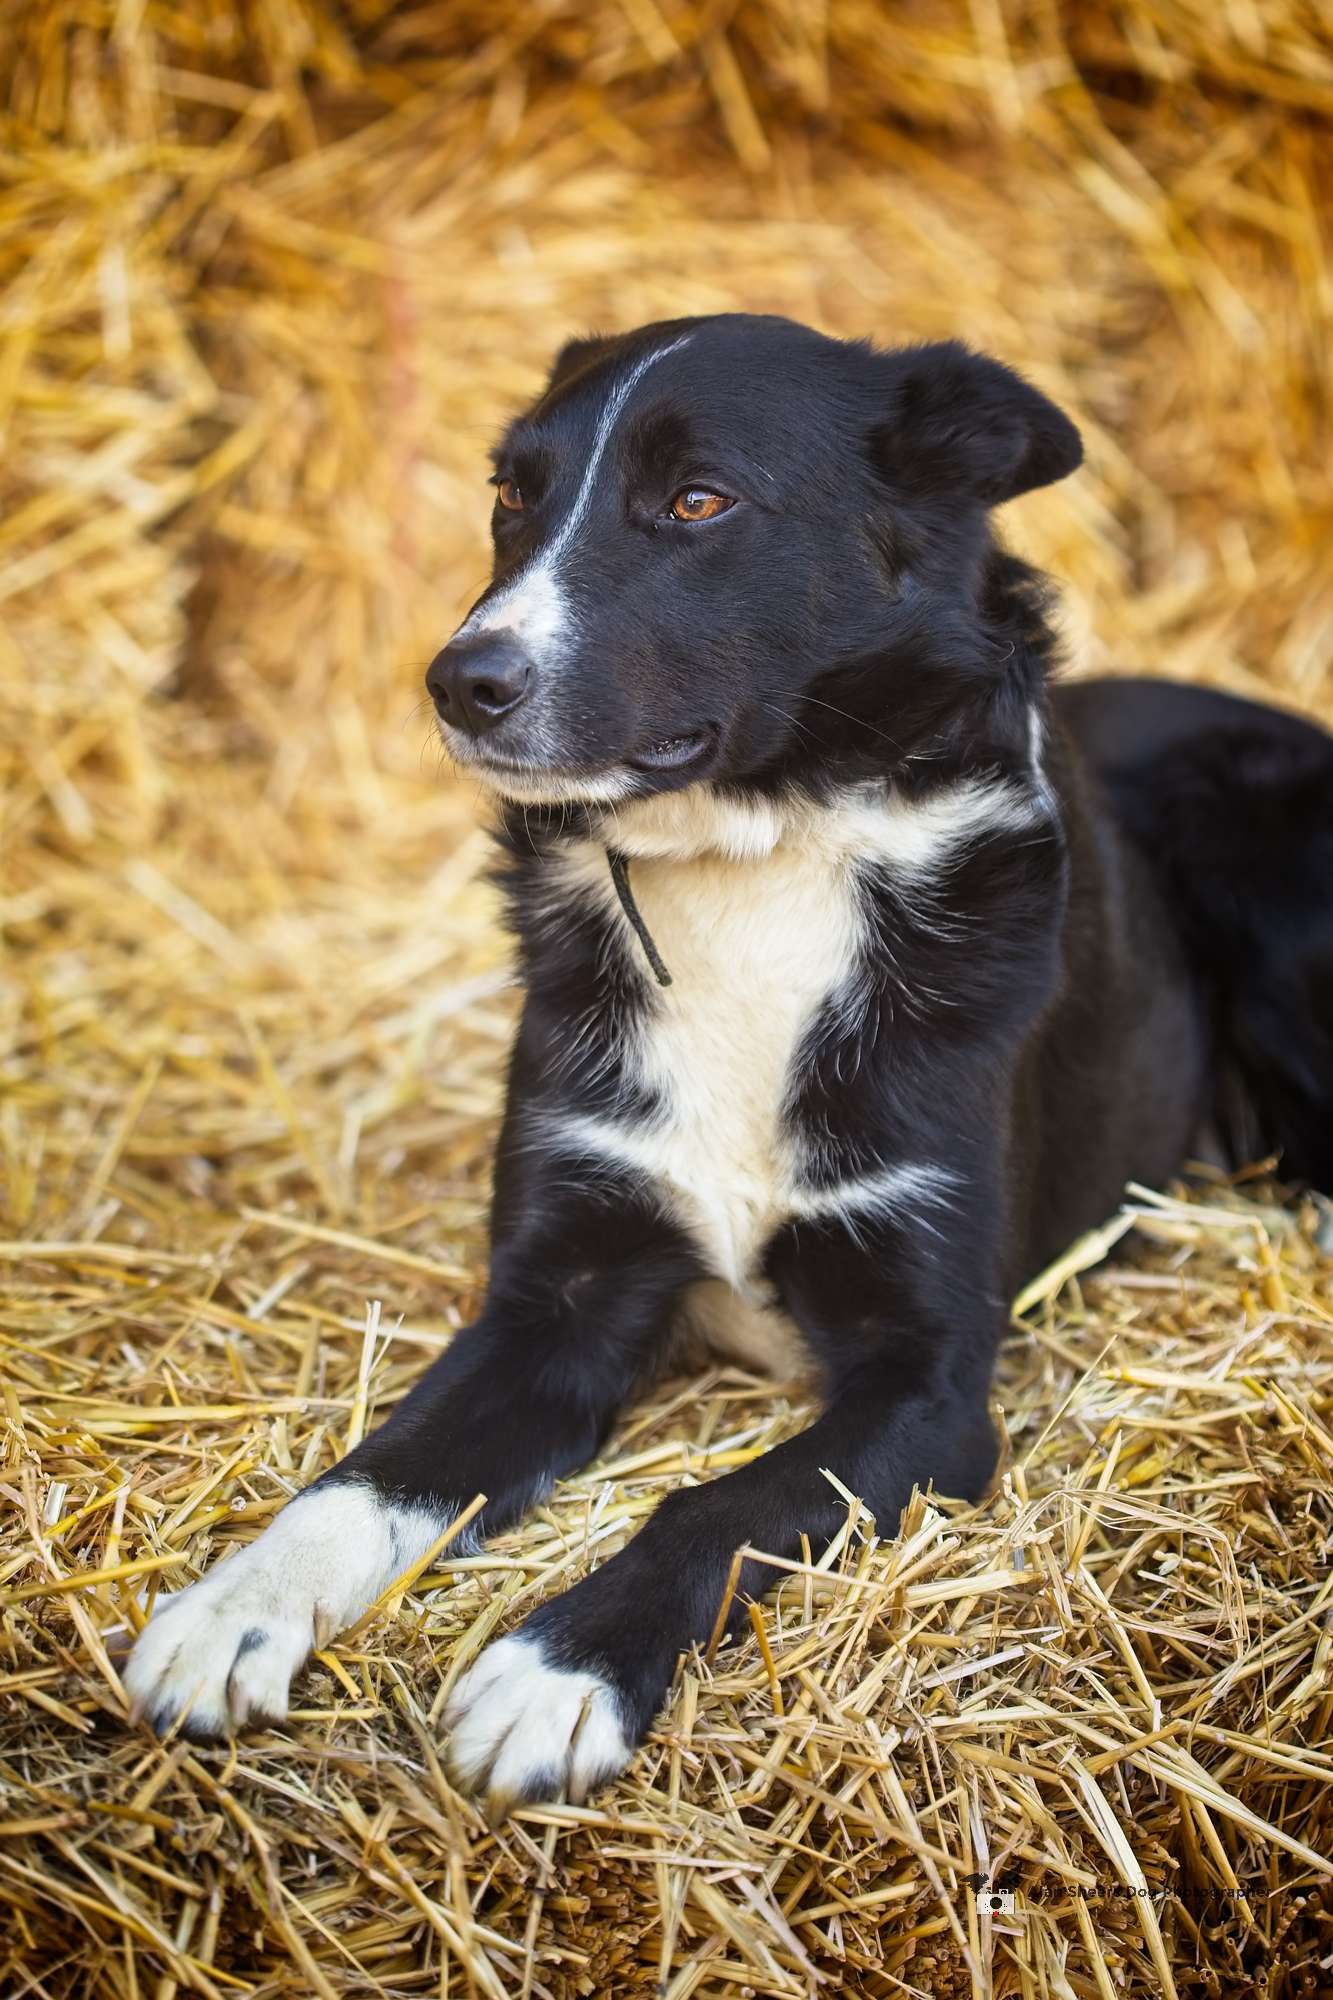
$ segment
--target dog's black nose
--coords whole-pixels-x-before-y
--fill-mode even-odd
[[[475,736],[489,731],[520,704],[526,695],[531,675],[531,662],[512,639],[500,634],[480,634],[474,637],[455,639],[438,654],[425,675],[427,687],[442,720]]]

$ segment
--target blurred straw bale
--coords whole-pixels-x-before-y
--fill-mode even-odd
[[[0,1302],[7,1426],[0,1570],[0,1992],[7,1994],[782,1994],[1317,1995],[1328,1991],[1333,1273],[1328,1215],[1269,1186],[1135,1200],[1142,1226],[1096,1277],[1057,1274],[1028,1306],[999,1385],[1011,1449],[998,1498],[976,1514],[920,1503],[897,1543],[857,1516],[830,1570],[791,1576],[747,1647],[690,1663],[642,1761],[595,1802],[486,1829],[440,1775],[436,1723],[450,1679],[490,1631],[609,1551],[669,1486],[724,1470],[803,1421],[801,1397],[731,1373],[665,1386],[524,1529],[419,1581],[301,1682],[293,1726],[225,1756],[126,1733],[105,1637],[135,1588],[186,1581],[342,1449],[367,1406],[383,1411],[474,1306],[484,1272],[484,1189],[512,1001],[469,791],[443,775],[420,702],[420,671],[485,576],[485,446],[570,332],[740,306],[887,340],[960,333],[1024,368],[1084,425],[1088,467],[1012,510],[1004,531],[1062,580],[1073,665],[1183,673],[1333,717],[1333,514],[1328,477],[1333,26],[1319,0],[521,0],[409,5],[311,0],[12,0],[0,12],[10,107],[0,174],[0,785],[4,813]],[[1018,1880],[1018,1915],[978,1916],[969,1875]]]

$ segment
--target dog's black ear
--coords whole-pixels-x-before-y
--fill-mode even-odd
[[[616,345],[620,336],[594,334],[568,340],[557,353],[548,377],[547,392],[560,388],[588,367],[608,355]]]
[[[888,380],[889,408],[872,433],[873,456],[886,479],[911,490],[936,496],[965,495],[989,507],[1066,476],[1082,462],[1082,444],[1076,427],[1051,401],[1007,367],[956,342],[941,342],[895,352],[879,359]],[[881,373],[878,389],[881,406],[885,374]]]

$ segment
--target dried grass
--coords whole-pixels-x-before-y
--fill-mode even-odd
[[[888,338],[960,331],[1017,362],[1080,416],[1091,453],[1080,479],[1016,509],[1014,538],[1064,578],[1078,661],[1175,670],[1333,714],[1327,380],[1332,292],[1326,248],[1333,41],[1323,10],[1300,0],[975,0],[972,6],[606,0],[426,6],[56,1],[6,11],[12,116],[0,190],[0,760],[5,796],[4,1339],[0,1990],[7,1995],[686,1994],[1324,1994],[1333,1983],[1328,1907],[1333,1276],[1315,1208],[1232,1190],[1137,1202],[1150,1220],[1095,1277],[1055,1274],[1001,1369],[1010,1456],[998,1498],[977,1513],[917,1506],[901,1539],[879,1543],[855,1510],[833,1563],[791,1572],[744,1647],[690,1663],[644,1757],[589,1808],[540,1810],[488,1831],[440,1774],[436,1723],[450,1679],[491,1631],[614,1547],[666,1487],[733,1465],[804,1420],[800,1398],[730,1373],[667,1386],[521,1531],[413,1582],[302,1681],[293,1726],[226,1756],[128,1733],[104,1638],[135,1587],[178,1586],[353,1440],[473,1309],[484,1266],[482,1204],[511,999],[467,790],[442,782],[417,703],[420,669],[484,572],[483,444],[567,331],[742,304]],[[1019,1915],[977,1917],[969,1873],[1019,1879]]]

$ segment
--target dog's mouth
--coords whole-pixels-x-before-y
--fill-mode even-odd
[[[701,758],[711,744],[713,734],[709,729],[663,738],[637,751],[629,760],[632,767],[647,772],[673,772],[683,770]]]
[[[503,797],[521,803],[606,803],[635,794],[635,781],[651,778],[689,782],[697,767],[705,764],[717,740],[717,729],[708,725],[698,730],[652,740],[617,763],[596,769],[504,755],[487,742],[461,737],[454,730],[443,730],[446,745],[457,763]]]

